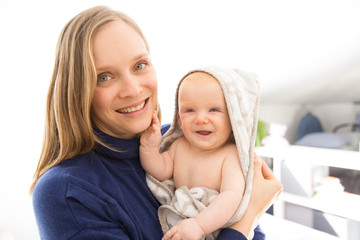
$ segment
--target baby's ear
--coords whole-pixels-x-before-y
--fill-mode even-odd
[[[180,128],[182,129],[182,125],[181,118],[178,112],[177,114],[177,122]]]

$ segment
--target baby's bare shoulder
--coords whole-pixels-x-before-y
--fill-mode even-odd
[[[184,147],[185,149],[187,145],[187,141],[184,137],[180,137],[175,140],[174,141],[171,145],[170,147],[170,151],[175,152],[173,153],[180,151],[184,151]]]
[[[177,147],[181,147],[184,146],[187,141],[185,138],[186,137],[180,137],[175,140],[174,141],[171,146]]]
[[[236,145],[232,143],[228,143],[230,144],[225,145],[223,149],[222,149],[225,156],[225,161],[229,163],[232,162],[231,164],[236,164],[236,165],[240,164],[239,156],[238,153]]]
[[[225,155],[231,155],[236,154],[237,156],[238,151],[237,153],[237,148],[235,144],[233,143],[228,143],[225,145],[224,146],[222,150],[223,151],[227,154]]]

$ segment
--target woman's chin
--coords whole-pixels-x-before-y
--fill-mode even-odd
[[[134,136],[138,136],[142,134],[142,132],[143,132],[149,128],[151,124],[151,117],[150,120],[145,120],[145,119],[141,121],[134,121],[134,123],[129,128],[129,132],[132,132]]]

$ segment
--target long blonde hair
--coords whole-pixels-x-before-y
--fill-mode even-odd
[[[94,147],[95,143],[103,144],[99,138],[94,134],[91,119],[91,106],[93,95],[97,82],[96,72],[92,52],[92,39],[96,31],[105,24],[117,20],[121,20],[127,23],[137,31],[145,42],[148,52],[149,47],[147,42],[139,27],[131,18],[126,15],[103,6],[98,6],[81,12],[67,23],[61,33],[57,45],[55,63],[50,85],[47,97],[45,131],[41,154],[30,190],[31,193],[35,185],[38,180],[46,171],[62,162],[64,160],[89,151]]]

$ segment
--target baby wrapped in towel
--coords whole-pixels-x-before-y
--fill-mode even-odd
[[[179,83],[176,93],[174,118],[171,127],[165,135],[161,138],[159,121],[154,112],[152,125],[141,135],[140,157],[142,165],[148,173],[147,178],[148,186],[154,195],[162,205],[158,210],[160,223],[165,234],[164,239],[180,236],[185,239],[215,239],[221,228],[226,227],[240,220],[246,209],[249,202],[252,187],[254,150],[259,104],[259,85],[255,75],[235,69],[215,67],[206,67],[191,71],[184,76]]]

